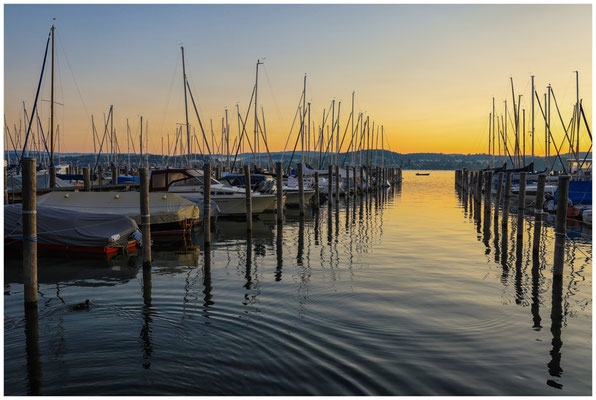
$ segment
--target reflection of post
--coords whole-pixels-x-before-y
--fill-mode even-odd
[[[537,331],[541,330],[541,318],[539,313],[540,309],[540,261],[537,252],[533,254],[532,277],[532,299],[531,310],[533,321],[533,329]],[[544,177],[546,175],[541,175]]]
[[[211,253],[210,249],[206,249],[204,252],[203,280],[204,291],[203,289],[204,296],[204,301],[203,306],[206,308],[214,304],[213,300],[212,290],[211,267]]]
[[[555,243],[553,277],[555,278],[561,279],[563,274],[565,242],[566,236],[566,222],[568,207],[569,175],[559,176],[558,189],[558,194],[556,215]]]
[[[501,200],[502,189],[503,183],[504,174],[503,172],[499,172],[498,175],[498,181],[497,185],[496,200],[497,208],[498,210],[498,205],[500,204]],[[497,218],[499,217],[494,217]]]
[[[143,298],[145,306],[151,306],[152,302],[152,284],[151,265],[144,263],[143,268]]]
[[[517,227],[517,241],[519,242],[523,241],[523,232],[524,212],[525,208],[526,186],[526,178],[527,172],[521,172],[519,181],[518,204]]]
[[[277,223],[276,242],[276,249],[277,265],[275,273],[275,281],[282,281],[283,253],[283,224],[280,222]],[[318,212],[315,212],[315,244],[318,239]]]
[[[297,265],[302,267],[303,263],[304,241],[304,218],[302,215],[299,220],[298,244],[297,249]]]
[[[329,204],[328,209],[328,243],[330,244],[332,240],[332,208],[331,204]],[[331,203],[331,200],[328,202]]]
[[[25,340],[26,352],[27,374],[28,383],[27,390],[27,395],[41,395],[42,379],[42,365],[39,344],[38,307],[25,307]]]
[[[283,180],[282,163],[277,161],[276,166],[276,190],[277,198],[276,203],[277,217],[277,221],[279,222],[283,221]]]
[[[314,197],[313,208],[318,210],[320,205],[320,200],[319,181],[319,173],[317,170],[314,174],[314,181],[315,189],[314,187],[315,192]]]
[[[537,188],[534,214],[535,212],[535,220],[533,242],[533,255],[537,260],[541,238],[541,227],[543,211],[545,182],[546,175],[541,173],[538,177],[538,181]]]
[[[550,352],[551,358],[550,362],[547,364],[549,375],[553,377],[561,377],[562,370],[561,365],[561,348],[563,343],[561,339],[562,319],[563,314],[562,307],[562,279],[553,279],[552,298],[551,318],[552,348]],[[551,379],[547,380],[547,385],[558,389],[562,389],[563,385]]]
[[[252,261],[252,238],[250,234],[250,232],[247,236],[246,245],[246,264],[245,275],[246,283],[244,287],[247,289],[251,289],[252,285],[252,275],[251,271]]]
[[[304,182],[303,167],[302,163],[298,163],[297,168],[298,181],[299,195],[299,212],[300,216],[303,216],[305,212],[304,189]]]
[[[509,205],[511,185],[511,172],[507,172],[506,174],[506,178],[505,187],[503,195],[504,200],[503,201],[503,211],[502,224],[503,230],[505,233],[505,228],[508,223]]]
[[[331,163],[328,168],[328,193],[329,209],[331,210],[332,205],[333,193],[333,169]]]

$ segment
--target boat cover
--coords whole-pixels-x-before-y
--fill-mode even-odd
[[[573,205],[587,205],[592,204],[592,180],[580,181],[573,181],[573,180],[569,182],[569,190],[568,199],[572,201]],[[558,195],[558,188],[554,196],[555,202],[557,201]]]
[[[139,192],[52,192],[38,197],[36,204],[98,214],[110,214],[123,215],[133,218],[137,224],[141,224],[140,207],[140,199]],[[170,223],[184,221],[190,219],[196,219],[200,216],[198,208],[193,202],[171,193],[149,193],[149,201],[151,224]]]
[[[37,241],[41,244],[58,246],[104,248],[108,246],[123,247],[127,246],[129,236],[138,229],[137,223],[130,218],[123,215],[112,215],[88,213],[37,205]],[[22,227],[22,205],[18,204],[4,205],[4,229],[5,243],[18,242],[22,241],[23,232]]]
[[[21,191],[22,179],[22,175],[18,175],[12,176],[9,175],[7,178],[7,190],[10,192],[14,191],[20,193]],[[44,189],[49,188],[49,174],[37,174],[36,179],[36,185],[37,189]],[[74,187],[73,185],[57,177],[56,180],[56,187],[59,188]]]

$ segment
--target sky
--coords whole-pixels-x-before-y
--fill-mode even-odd
[[[216,139],[221,137],[221,121],[227,107],[231,142],[238,136],[237,104],[244,119],[255,81],[256,59],[265,59],[259,71],[258,110],[263,109],[269,149],[276,152],[284,149],[307,74],[307,102],[311,102],[311,121],[317,130],[333,99],[341,103],[339,127],[343,136],[351,109],[351,95],[355,92],[355,114],[362,112],[376,128],[382,126],[386,141],[383,148],[399,152],[485,153],[488,149],[489,114],[494,96],[498,115],[503,115],[505,99],[512,117],[511,76],[514,82],[515,96],[522,95],[521,107],[526,109],[526,130],[530,130],[531,100],[530,75],[535,75],[536,89],[541,99],[550,82],[565,123],[569,124],[576,99],[575,72],[579,70],[579,90],[590,125],[592,120],[592,46],[591,5],[4,5],[4,111],[11,134],[23,119],[23,102],[30,113],[39,79],[48,32],[55,17],[56,125],[60,125],[61,142],[59,149],[64,152],[93,152],[91,114],[101,137],[104,131],[103,120],[112,104],[114,108],[114,125],[122,151],[126,151],[127,119],[138,152],[139,117],[148,123],[149,152],[161,153],[162,137],[173,145],[176,129],[185,122],[183,81],[180,46],[185,48],[187,76],[207,135],[211,137],[210,119]],[[45,131],[49,130],[50,68],[43,79],[39,105],[40,118]],[[544,125],[538,104],[535,110],[535,154],[544,154]],[[553,134],[559,143],[564,134],[553,103],[551,112]],[[201,136],[198,122],[189,98],[189,122]],[[584,128],[581,148],[586,151],[590,143]],[[252,139],[254,115],[246,123]],[[295,127],[287,149],[292,147],[296,133]],[[531,153],[528,135],[526,153]]]

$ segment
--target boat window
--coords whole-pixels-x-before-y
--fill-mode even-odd
[[[202,185],[202,178],[200,177],[195,177],[193,178],[189,178],[178,181],[171,184],[171,186],[193,186]]]

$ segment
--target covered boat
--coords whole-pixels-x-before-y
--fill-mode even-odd
[[[55,251],[64,255],[72,253],[85,253],[91,255],[102,255],[111,256],[134,249],[140,242],[141,236],[136,221],[124,215],[102,214],[88,213],[39,205],[37,209],[37,246],[42,250]],[[18,204],[4,205],[4,240],[6,249],[23,247],[22,205]]]
[[[65,192],[52,192],[38,197],[37,204],[70,210],[99,214],[123,215],[132,218],[137,224],[141,223],[139,192]],[[152,234],[160,235],[173,234],[181,234],[190,231],[195,220],[199,218],[199,211],[197,206],[192,202],[171,193],[149,193],[149,201],[151,228]]]

